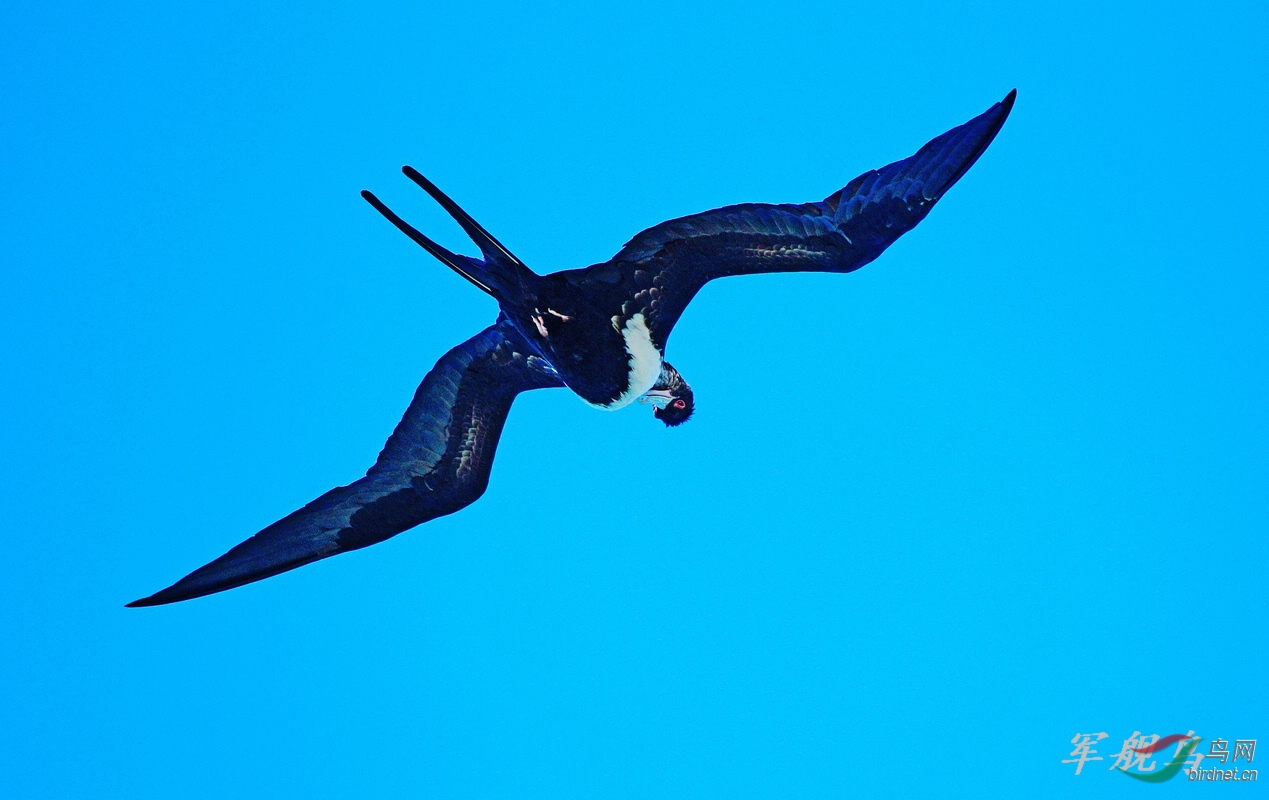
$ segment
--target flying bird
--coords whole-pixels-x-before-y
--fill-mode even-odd
[[[424,378],[404,416],[364,478],[325,493],[169,587],[128,606],[151,606],[191,599],[254,582],[336,554],[371,545],[473,503],[486,490],[500,433],[516,395],[530,390],[568,387],[590,406],[614,411],[637,401],[652,405],[654,416],[668,426],[679,426],[692,416],[695,400],[690,386],[663,356],[673,327],[694,296],[708,281],[729,276],[783,272],[850,272],[864,266],[919,223],[990,145],[1013,106],[1016,89],[981,115],[929,141],[913,156],[862,174],[820,202],[799,204],[738,204],[668,221],[639,233],[606,263],[544,275],[536,274],[423,175],[407,165],[402,171],[452,215],[480,251],[480,258],[452,253],[408,224],[368,191],[362,196],[408,237],[499,303],[495,323],[447,352]]]

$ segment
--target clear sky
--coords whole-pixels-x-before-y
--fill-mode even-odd
[[[0,29],[0,435],[7,543],[0,567],[0,783],[5,797],[551,797],[1121,796],[1179,791],[1132,782],[1095,761],[1077,777],[1067,763],[1076,732],[1108,732],[1098,753],[1112,756],[1133,732],[1267,739],[1267,261],[1265,249],[1267,19],[1263,4],[592,4],[541,10],[474,4],[92,3],[12,4]],[[857,274],[744,277],[709,285],[681,320],[668,353],[696,389],[697,417],[668,431],[644,407],[597,413],[563,390],[524,395],[513,409],[487,495],[472,507],[377,546],[213,597],[156,609],[124,609],[329,488],[362,475],[435,359],[494,319],[494,304],[410,243],[357,196],[366,187],[442,242],[471,251],[459,229],[397,170],[418,166],[531,266],[545,272],[603,261],[644,226],[729,203],[815,201],[982,111],[1017,86],[1018,105],[995,143],[922,225]]]

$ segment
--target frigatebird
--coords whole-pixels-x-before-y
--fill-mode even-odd
[[[929,141],[913,156],[862,174],[822,201],[797,205],[739,204],[667,221],[639,233],[606,263],[544,275],[534,273],[431,182],[408,165],[402,170],[454,218],[480,250],[481,259],[453,253],[413,228],[369,192],[361,193],[372,206],[420,246],[499,302],[495,323],[445,354],[424,378],[404,416],[364,478],[325,493],[171,586],[128,606],[151,606],[186,600],[244,585],[333,555],[371,545],[473,503],[487,488],[495,450],[509,410],[518,393],[566,386],[592,406],[613,410],[641,400],[669,427],[684,423],[694,412],[693,390],[663,356],[671,331],[690,301],[708,281],[728,276],[780,272],[850,272],[864,266],[919,223],[990,145],[1013,106],[1016,89],[981,115]]]

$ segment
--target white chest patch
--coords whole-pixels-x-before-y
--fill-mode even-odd
[[[660,375],[662,362],[661,354],[653,343],[643,313],[638,313],[629,319],[621,331],[629,358],[628,388],[617,399],[606,405],[597,405],[596,407],[611,410],[616,410],[628,405],[644,394],[654,386]]]

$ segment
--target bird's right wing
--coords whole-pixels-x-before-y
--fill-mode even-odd
[[[782,272],[850,272],[870,262],[925,217],[938,200],[965,174],[996,136],[1013,106],[1016,92],[1012,93],[975,118],[931,140],[910,157],[864,173],[822,201],[797,205],[741,204],[667,221],[639,233],[609,261],[566,274],[585,291],[612,291],[617,287],[626,297],[620,313],[625,319],[642,312],[657,344],[664,348],[671,330],[693,297],[708,281],[728,276]]]
[[[166,604],[210,594],[253,582],[336,554],[374,544],[431,519],[458,511],[478,498],[486,489],[495,451],[506,417],[516,395],[524,390],[564,386],[552,367],[532,351],[509,322],[502,320],[446,353],[422,381],[410,406],[366,476],[349,485],[333,489],[160,592],[129,604],[133,607]]]

